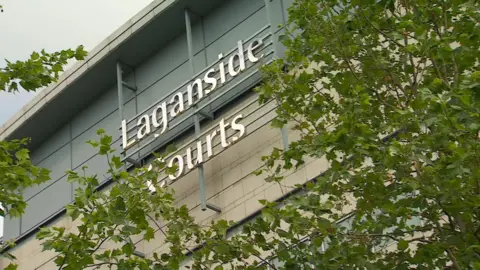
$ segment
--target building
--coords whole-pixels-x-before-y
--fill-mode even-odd
[[[227,219],[243,223],[261,210],[260,199],[277,200],[288,196],[291,189],[283,190],[277,185],[264,182],[263,177],[251,174],[261,165],[260,157],[269,153],[273,147],[285,147],[299,134],[270,127],[269,122],[274,118],[274,102],[259,106],[252,88],[262,80],[258,67],[283,54],[283,48],[277,40],[283,30],[277,26],[286,23],[287,9],[294,0],[176,0],[156,0],[131,19],[89,53],[88,58],[67,71],[58,82],[40,93],[0,129],[0,139],[32,137],[30,146],[33,164],[50,169],[52,181],[24,191],[28,206],[21,219],[5,220],[4,239],[16,241],[16,247],[9,251],[18,258],[19,269],[54,269],[53,261],[55,254],[41,251],[40,243],[35,238],[35,234],[41,226],[63,226],[70,229],[75,225],[65,217],[65,205],[71,203],[76,186],[66,181],[65,170],[79,170],[88,165],[87,174],[98,174],[102,181],[101,186],[108,186],[110,179],[103,176],[107,170],[107,159],[96,155],[96,150],[86,144],[86,140],[97,139],[96,132],[100,127],[114,137],[113,145],[131,168],[136,165],[147,166],[153,159],[152,152],[160,150],[171,142],[180,147],[168,162],[180,164],[178,174],[165,182],[176,190],[178,204],[186,204],[198,222],[207,222],[213,219]],[[284,180],[291,186],[314,178],[327,168],[325,160],[312,160]],[[136,243],[136,250],[148,256],[162,247],[162,242],[151,241]],[[202,166],[192,168],[190,163],[199,156],[193,153],[202,148]],[[9,264],[5,261],[0,262],[1,268]]]

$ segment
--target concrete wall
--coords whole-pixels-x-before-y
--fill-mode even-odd
[[[65,205],[72,201],[75,186],[66,182],[66,170],[79,170],[88,165],[87,174],[97,174],[101,181],[107,180],[105,173],[107,169],[106,159],[97,156],[94,149],[85,144],[86,140],[95,139],[97,129],[102,128],[115,139],[114,147],[120,148],[119,126],[121,121],[118,110],[117,85],[112,85],[105,93],[76,116],[66,125],[60,129],[32,153],[32,160],[37,165],[51,170],[51,181],[28,189],[24,193],[28,206],[23,216],[19,219],[5,221],[4,239],[17,238],[30,232],[62,212]],[[268,23],[264,1],[254,0],[232,0],[217,8],[209,15],[197,21],[193,26],[194,66],[196,72],[211,64],[219,53],[225,53],[234,48],[238,40],[248,38]],[[170,43],[162,48],[146,62],[135,68],[135,72],[124,80],[137,86],[137,93],[124,88],[125,110],[125,118],[131,118],[193,76],[189,68],[186,34],[180,33]],[[287,7],[291,4],[292,0],[272,0],[270,4],[274,31],[274,42],[280,31],[277,26],[284,22]],[[232,93],[243,91],[259,79],[258,75],[250,81],[232,90]],[[222,169],[209,165],[213,168],[207,169],[207,174],[219,176]],[[230,95],[219,101],[217,108],[225,103],[234,95]],[[232,202],[216,202],[233,209]],[[242,143],[248,145],[250,140],[256,146],[258,142],[250,138]],[[281,45],[275,44],[276,53],[281,53]],[[231,156],[240,157],[232,149],[228,150]],[[230,195],[223,199],[218,198],[214,200],[230,200]],[[213,196],[214,190],[208,190],[208,195]],[[185,177],[195,178],[194,174],[190,174]],[[221,188],[226,192],[227,184]],[[191,195],[183,194],[186,199]],[[141,155],[146,155],[148,151],[144,151]],[[234,207],[237,212],[241,208]],[[207,164],[216,164],[211,161]],[[241,80],[240,76],[235,80]],[[241,148],[239,152],[247,148]]]

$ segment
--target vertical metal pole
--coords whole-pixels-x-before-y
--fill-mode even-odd
[[[270,0],[264,0],[266,11],[267,19],[270,25],[270,29],[272,41],[273,51],[274,58],[278,58],[277,47],[277,42],[274,36],[274,28],[272,16],[272,10]],[[289,148],[288,135],[286,127],[282,127],[281,130],[282,140],[284,149],[286,150]]]
[[[189,59],[190,67],[192,75],[193,75],[194,71],[194,64],[193,46],[192,35],[191,24],[190,15],[188,9],[185,9],[185,18],[186,28],[187,42]]]
[[[119,110],[120,120],[123,120],[124,119],[123,110],[124,101],[123,96],[123,85],[122,70],[120,62],[117,62],[116,68],[117,70],[117,82],[118,98],[118,102]]]
[[[264,0],[267,18],[268,23],[269,22],[272,41],[273,50],[273,54],[276,59],[278,57],[276,47],[276,41],[274,38],[274,33],[273,29],[274,29],[272,16],[271,5],[270,0]]]
[[[288,138],[287,129],[284,127],[281,128],[282,139],[284,150],[288,150],[289,149],[289,145]]]
[[[192,35],[190,15],[188,9],[185,9],[185,16],[186,30],[187,40],[189,59],[191,73],[193,76],[195,71],[194,68],[194,57],[193,48]],[[204,171],[203,164],[198,164],[197,169],[198,167],[198,173],[199,187],[201,206],[202,211],[205,211],[207,208],[206,196],[205,191]],[[193,118],[195,130],[195,136],[197,137],[201,134],[199,119],[198,114],[193,114]],[[197,151],[197,155],[203,154]],[[196,110],[196,104],[193,109]]]
[[[120,120],[121,122],[124,118],[124,113],[123,109],[124,105],[123,88],[123,84],[122,69],[121,64],[118,60],[116,64],[117,78],[117,82],[118,100],[118,104]],[[122,156],[122,160],[125,156],[126,154],[123,150],[120,155]],[[127,169],[127,164],[125,163],[123,168]]]

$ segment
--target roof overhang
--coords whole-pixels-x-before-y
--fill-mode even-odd
[[[51,85],[39,93],[27,104],[0,128],[0,140],[7,139],[31,138],[30,149],[34,149],[55,132],[70,121],[77,114],[116,83],[116,62],[120,61],[132,67],[137,67],[173,39],[185,31],[184,9],[188,8],[195,15],[192,19],[192,23],[208,13],[227,0],[155,0],[113,33],[91,51],[85,60],[77,63],[63,74],[57,83]]]

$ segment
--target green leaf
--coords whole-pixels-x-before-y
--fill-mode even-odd
[[[39,59],[40,55],[36,52],[32,52],[31,57],[32,60],[36,60]]]
[[[122,245],[122,251],[125,255],[129,256],[133,254],[134,248],[135,247],[131,244],[129,243]]]
[[[146,231],[144,235],[144,240],[146,241],[150,241],[148,240],[154,239],[155,235],[154,237],[154,230],[152,228],[148,227],[146,230]]]
[[[397,248],[402,251],[407,249],[409,246],[408,242],[405,240],[400,240],[397,244]]]
[[[66,208],[66,212],[67,216],[71,217],[73,219],[71,220],[75,220],[79,217],[80,213],[78,209],[75,205],[70,204],[65,207]]]
[[[14,264],[10,264],[4,269],[7,270],[17,270],[18,265]]]

